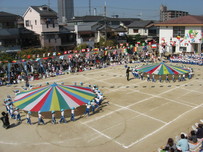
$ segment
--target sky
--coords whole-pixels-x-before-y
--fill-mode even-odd
[[[140,19],[149,20],[159,20],[159,13],[160,5],[162,4],[167,6],[168,10],[177,10],[186,11],[190,13],[188,14],[195,15],[203,15],[203,10],[202,8],[203,4],[203,0],[90,0],[91,2],[91,13],[93,14],[94,7],[96,9],[97,15],[103,15],[104,13],[104,6],[106,2],[107,14],[107,16],[111,17],[113,15],[119,15],[119,17],[142,18]],[[38,6],[50,3],[50,7],[56,11],[57,13],[57,0],[0,0],[0,11],[8,12],[22,16],[26,10],[29,6]],[[89,0],[74,0],[75,16],[80,16],[89,15]]]

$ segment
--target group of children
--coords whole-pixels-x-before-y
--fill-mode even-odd
[[[101,110],[100,104],[101,106],[102,102],[104,99],[103,93],[100,91],[96,85],[95,84],[92,88],[92,89],[94,92],[96,96],[95,98],[86,104],[86,109],[84,115],[85,117],[86,115],[90,116],[90,111],[91,109],[93,114],[94,114],[96,109]],[[91,87],[91,86],[92,85],[88,86]]]
[[[164,75],[158,75],[156,76],[155,74],[151,74],[147,73],[146,76],[146,80],[149,81],[155,82],[157,81],[162,82],[166,81],[164,82],[170,82],[170,79],[173,81],[173,82],[177,81],[181,82],[179,81],[186,81],[186,75],[187,74],[178,74],[176,77],[174,73],[173,75],[172,73],[171,78],[169,78],[169,75],[168,74]],[[133,73],[134,78],[144,80],[144,73],[142,72],[140,72],[136,70],[132,70],[132,75]],[[193,74],[193,73],[192,69],[188,69],[191,71],[188,73],[188,77],[187,78],[190,79],[192,78]]]
[[[95,94],[95,98],[90,101],[86,104],[86,109],[84,115],[84,116],[88,115],[89,117],[91,110],[94,115],[96,109],[101,110],[100,104],[101,106],[102,102],[104,99],[103,93],[100,91],[96,85],[95,84],[92,88]],[[14,107],[11,96],[10,97],[8,94],[7,99],[4,100],[4,106],[5,106],[10,118],[18,121],[22,121],[20,113],[19,108],[14,108]],[[64,109],[61,109],[61,117],[58,123],[67,123],[67,121],[65,117],[65,113]],[[38,111],[38,125],[43,124],[45,124],[43,115],[42,115],[41,111]],[[26,114],[27,124],[32,124],[31,119],[32,112],[30,111],[29,110]],[[53,124],[57,124],[56,118],[55,115],[55,111],[51,111],[51,123]],[[76,108],[74,107],[72,107],[71,110],[71,114],[70,121],[75,121],[75,112]],[[91,88],[91,85],[88,86]],[[83,85],[82,83],[81,86]]]

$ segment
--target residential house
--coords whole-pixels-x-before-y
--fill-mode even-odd
[[[39,35],[39,38],[41,42],[41,47],[52,47],[56,50],[62,49],[64,48],[66,49],[74,47],[73,45],[75,45],[74,33],[72,33],[67,29],[60,27],[58,23],[57,17],[57,13],[46,5],[41,5],[43,6],[30,6],[26,11],[23,16],[24,18],[24,22],[25,28],[26,28],[33,31]],[[70,40],[72,41],[67,41]]]
[[[24,22],[25,28],[26,28],[33,31],[39,35],[42,47],[51,47],[49,46],[55,47],[60,45],[61,43],[60,39],[58,35],[59,30],[59,26],[57,20],[57,13],[47,6],[45,5],[41,6],[30,6],[26,11],[23,16],[24,18]]]
[[[68,23],[68,28],[70,28],[74,26],[75,24],[75,28],[72,28],[73,32],[75,30],[76,33],[78,33],[78,43],[89,43],[90,38],[91,39],[91,43],[94,42],[99,42],[101,37],[105,38],[106,39],[113,39],[119,42],[126,42],[127,26],[128,25],[134,21],[141,20],[138,18],[117,18],[119,17],[114,18],[102,16],[82,16],[80,17],[75,17],[71,20]]]
[[[190,16],[185,16],[163,22],[157,23],[156,26],[159,26],[159,41],[160,45],[159,50],[160,53],[168,52],[169,53],[182,53],[186,52],[199,53],[202,51],[203,33],[203,16],[198,16],[188,15]]]
[[[35,34],[31,31],[24,28],[21,23],[23,22],[23,18],[20,16],[13,14],[5,12],[0,12],[0,51],[11,52],[20,51],[20,50],[29,46],[32,47],[38,46],[39,44],[39,42]]]
[[[131,36],[139,35],[144,38],[147,38],[149,34],[149,29],[150,25],[151,25],[155,22],[151,21],[145,20],[147,21],[135,21],[127,26],[128,28],[128,35]]]

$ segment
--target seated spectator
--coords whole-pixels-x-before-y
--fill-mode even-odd
[[[176,146],[173,139],[171,138],[169,138],[165,147],[163,150],[166,151],[170,151],[170,152],[174,150],[175,152],[176,150]]]
[[[178,151],[181,152],[189,152],[189,145],[188,141],[183,133],[182,135],[181,133],[181,139],[177,142],[176,146]]]
[[[201,142],[198,141],[196,133],[193,129],[190,133],[191,135],[188,137],[190,150],[193,150],[197,148]]]
[[[203,126],[202,124],[198,124],[196,135],[198,136],[196,137],[200,139],[203,138],[203,130],[202,126]]]

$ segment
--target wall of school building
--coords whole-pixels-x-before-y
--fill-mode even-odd
[[[185,27],[185,36],[183,37],[173,37],[173,27],[160,27],[159,36],[159,46],[160,44],[159,51],[161,53],[167,52],[170,54],[188,52],[201,53],[202,49],[203,37],[202,38],[203,32],[203,27]]]

